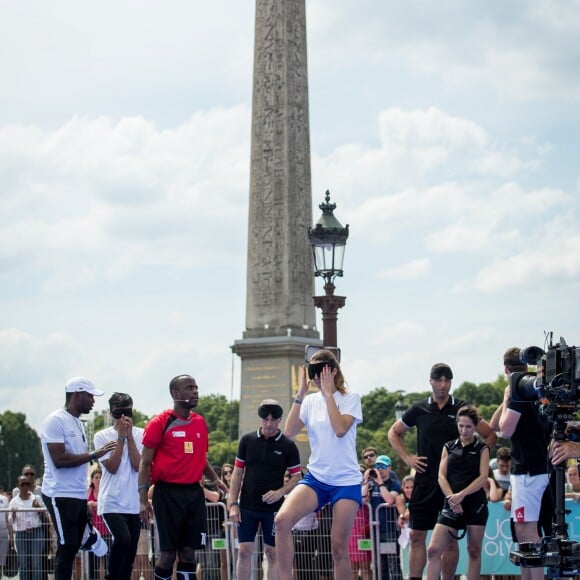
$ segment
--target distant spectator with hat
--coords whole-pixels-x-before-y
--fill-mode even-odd
[[[87,465],[103,456],[115,447],[116,442],[111,442],[94,451],[89,451],[84,427],[79,417],[90,412],[94,405],[95,397],[104,395],[89,379],[77,377],[67,381],[65,388],[65,407],[52,412],[43,422],[41,428],[41,441],[44,460],[44,473],[42,485],[42,499],[51,517],[57,537],[57,549],[55,557],[55,580],[68,580],[72,577],[73,563],[81,544],[88,517],[86,490],[87,472]]]
[[[338,361],[333,353],[326,349],[321,349],[312,356],[307,367],[301,369],[300,386],[285,425],[285,434],[293,438],[306,426],[311,449],[307,474],[288,496],[275,518],[276,526],[279,569],[281,580],[292,580],[293,549],[292,528],[303,516],[313,511],[320,511],[323,506],[329,504],[332,511],[331,546],[335,578],[351,578],[351,564],[348,546],[357,510],[362,505],[361,476],[356,447],[356,427],[362,420],[362,408],[360,396],[348,389]],[[310,383],[319,391],[308,395]]]
[[[444,497],[438,483],[439,466],[442,452],[445,443],[458,437],[456,421],[457,411],[468,403],[450,396],[453,374],[449,365],[445,363],[437,363],[432,366],[430,373],[431,396],[416,402],[404,413],[403,417],[395,422],[388,432],[388,439],[394,450],[408,466],[416,472],[413,493],[409,504],[410,522],[410,547],[409,564],[410,580],[422,577],[427,558],[426,543],[427,530],[432,530],[435,526]],[[447,580],[452,578],[457,565],[459,555],[457,541],[452,541],[442,560],[442,579]],[[481,419],[476,427],[477,434],[485,438],[489,448],[493,448],[497,438],[487,422]],[[417,455],[411,454],[404,444],[404,434],[413,427],[417,427]]]
[[[285,497],[296,485],[301,477],[300,457],[296,444],[282,433],[279,427],[283,412],[281,405],[275,399],[264,399],[258,407],[258,415],[260,419],[260,426],[257,430],[243,435],[239,442],[228,499],[229,516],[232,522],[238,524],[238,541],[237,580],[250,580],[252,559],[257,531],[261,527],[265,553],[268,561],[268,580],[275,580],[279,576],[276,556],[274,518]],[[285,474],[288,469],[290,478],[285,482]]]
[[[403,577],[400,565],[400,559],[399,546],[397,542],[399,531],[397,524],[398,514],[396,507],[396,499],[401,490],[400,482],[393,472],[391,459],[386,455],[378,455],[373,468],[367,470],[364,475],[369,501],[373,512],[373,519],[379,521],[379,539],[381,543],[389,542],[396,546],[396,551],[391,554],[381,554],[380,560],[381,578],[389,578],[393,580],[399,580]],[[382,507],[378,509],[383,504],[387,504],[387,508]],[[365,491],[363,486],[363,500],[365,497]]]

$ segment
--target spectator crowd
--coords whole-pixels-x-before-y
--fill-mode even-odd
[[[430,396],[413,404],[390,428],[387,439],[402,468],[397,475],[391,457],[380,448],[368,447],[356,454],[356,428],[364,419],[359,395],[348,387],[338,359],[330,350],[319,349],[301,370],[300,385],[289,410],[273,399],[264,399],[257,408],[257,429],[241,436],[235,459],[218,468],[208,462],[209,436],[206,420],[196,411],[200,389],[191,375],[176,375],[169,384],[170,407],[156,415],[143,429],[133,425],[133,400],[129,394],[116,392],[109,397],[110,426],[96,433],[89,443],[80,416],[91,411],[96,398],[105,394],[88,379],[77,376],[65,384],[65,406],[50,414],[42,424],[41,441],[45,463],[42,480],[37,479],[34,466],[25,464],[13,490],[0,493],[0,567],[5,568],[12,547],[16,549],[21,580],[44,580],[49,570],[57,580],[83,577],[78,558],[79,550],[88,552],[88,579],[196,580],[233,577],[250,580],[264,555],[267,580],[374,578],[402,580],[401,552],[409,546],[409,578],[451,579],[456,575],[460,540],[467,538],[467,580],[480,578],[482,543],[488,516],[488,502],[500,502],[510,515],[513,542],[534,542],[551,533],[553,510],[553,468],[557,464],[566,469],[566,497],[578,502],[580,495],[577,446],[551,443],[551,426],[535,405],[518,401],[507,384],[503,401],[489,422],[480,416],[476,407],[451,395],[453,372],[448,363],[435,363],[429,372]],[[224,538],[227,525],[235,532],[236,558],[232,563],[223,550],[210,557],[207,540]],[[509,348],[503,358],[506,376],[527,370],[518,348]],[[303,429],[309,438],[311,455],[303,464],[294,440]],[[521,578],[531,580],[543,577],[543,568],[521,567]],[[223,505],[216,522],[208,523],[206,504]],[[405,433],[415,429],[417,437],[416,452],[407,449]],[[386,547],[373,558],[369,546],[373,538]],[[509,441],[509,445],[497,446],[498,436]]]

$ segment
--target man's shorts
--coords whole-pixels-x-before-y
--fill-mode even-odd
[[[199,483],[191,484],[177,484],[162,482],[157,482],[154,488],[152,501],[157,529],[159,534],[159,546],[161,552],[177,550],[186,547],[198,550],[206,547],[207,528],[205,499],[203,491]]]
[[[308,472],[298,484],[306,485],[314,490],[317,496],[318,502],[318,506],[315,511],[321,510],[326,504],[330,504],[331,508],[337,501],[344,499],[352,500],[358,503],[362,507],[362,493],[360,484],[339,486],[331,485],[321,482],[315,478]]]
[[[262,512],[240,508],[241,521],[238,527],[238,543],[250,542],[254,543],[259,525],[261,525],[263,539],[264,543],[270,546],[275,546],[275,530],[274,519],[277,512]]]
[[[512,500],[511,515],[515,523],[538,522],[539,518],[542,501],[542,497],[549,481],[549,474],[531,475],[527,474],[521,475],[516,475],[512,474],[510,479],[512,490]]]
[[[410,529],[425,531],[432,530],[437,522],[439,513],[443,506],[445,498],[437,482],[429,482],[415,481],[413,492],[409,504],[409,525]]]

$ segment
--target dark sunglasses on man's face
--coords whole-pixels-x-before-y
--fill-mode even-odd
[[[375,453],[369,453],[365,455],[363,455],[363,459],[366,460],[377,456],[376,455]]]
[[[314,363],[308,363],[308,376],[311,381],[317,376],[321,376],[322,371],[327,365],[331,369],[335,369],[335,365],[334,361],[330,360],[331,361],[326,361]]]
[[[26,476],[31,477],[35,477],[35,473],[31,472],[24,472],[23,475]]]
[[[113,418],[118,420],[119,419],[123,416],[129,417],[131,418],[133,414],[133,412],[132,408],[116,408],[111,411],[111,414]]]

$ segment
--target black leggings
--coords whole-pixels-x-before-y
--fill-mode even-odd
[[[104,513],[103,518],[113,537],[113,543],[110,551],[109,566],[106,577],[117,580],[130,580],[133,565],[137,550],[141,527],[141,522],[139,514]]]

